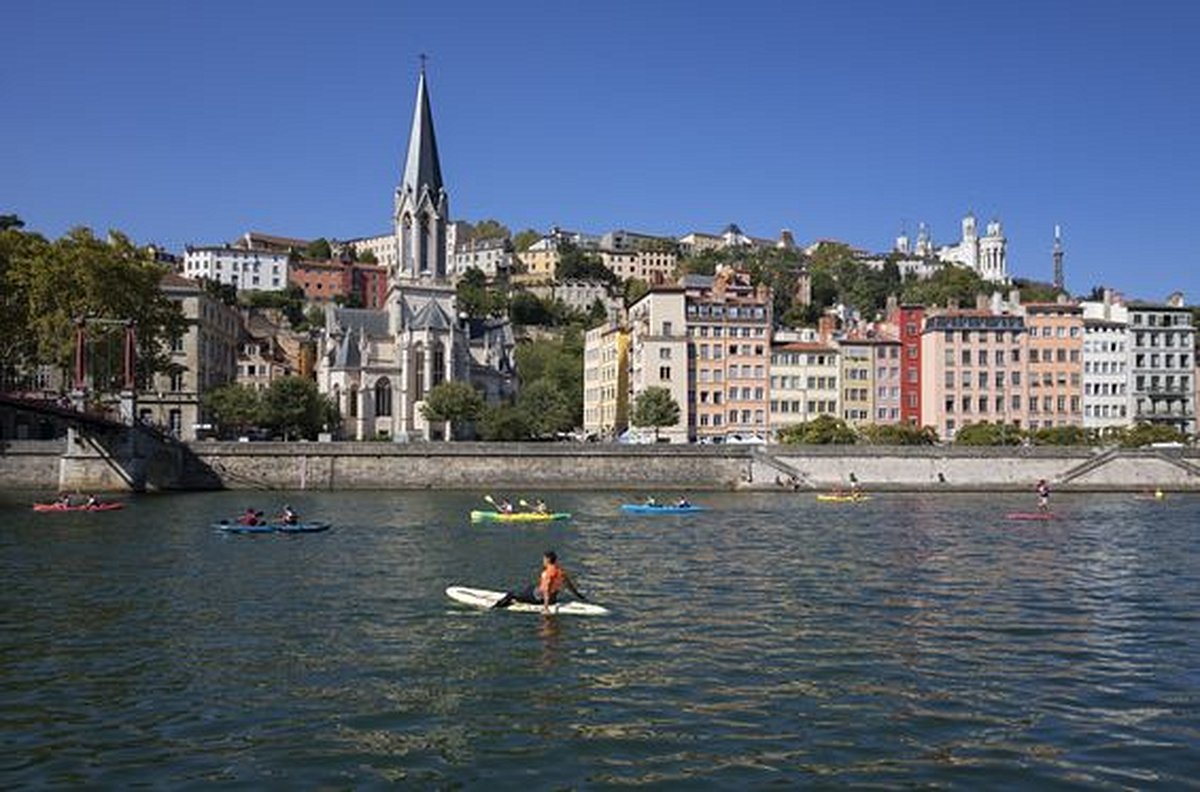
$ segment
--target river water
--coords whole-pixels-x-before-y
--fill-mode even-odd
[[[551,506],[575,512],[573,522],[546,527],[469,526],[465,515],[481,501],[456,493],[216,493],[136,497],[123,511],[99,514],[33,514],[27,492],[0,494],[0,788],[103,787],[361,788],[390,785],[515,789],[643,785],[696,788],[835,786],[994,788],[1196,788],[1200,773],[1200,498],[1179,495],[1154,503],[1123,496],[1056,496],[1054,523],[1008,523],[1004,512],[1032,506],[1029,496],[883,495],[860,505],[817,504],[810,495],[696,495],[712,512],[678,517],[621,517],[619,494],[553,494]],[[468,610],[443,596],[447,584],[503,589],[532,581],[545,548],[555,548],[586,594],[614,610],[609,617],[579,618]],[[250,505],[278,509],[286,498],[305,515],[334,520],[331,532],[303,536],[225,536],[209,525]]]

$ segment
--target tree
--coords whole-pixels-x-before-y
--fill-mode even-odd
[[[1018,426],[1001,423],[991,423],[987,421],[968,425],[957,430],[954,439],[955,444],[971,446],[995,446],[1018,445],[1026,438],[1024,433]]]
[[[564,397],[571,410],[571,428],[582,424],[583,388],[583,332],[577,327],[567,327],[559,339],[538,340],[519,344],[513,353],[520,386],[524,388],[539,380],[548,379]]]
[[[527,440],[532,437],[532,432],[526,412],[513,404],[505,404],[485,407],[478,424],[478,428],[481,438],[486,441],[518,441]]]
[[[618,280],[613,272],[605,266],[596,254],[581,249],[577,246],[568,242],[561,242],[558,249],[559,257],[555,272],[555,278],[559,281],[579,280],[586,281],[599,281],[615,285]]]
[[[23,220],[16,214],[0,214],[0,231],[9,230],[19,230],[23,228],[25,224]]]
[[[262,423],[287,440],[295,437],[314,439],[319,432],[333,428],[339,421],[337,410],[330,400],[319,392],[315,383],[305,378],[292,376],[280,378],[272,382],[263,395],[263,406]]]
[[[856,443],[857,437],[855,431],[844,420],[828,414],[823,414],[809,421],[789,426],[781,430],[778,435],[780,442],[787,444],[799,444],[816,445],[839,444],[844,445]]]
[[[1058,427],[1047,427],[1031,431],[1028,435],[1031,442],[1036,445],[1059,446],[1071,446],[1088,445],[1096,442],[1097,438],[1094,432],[1089,431],[1080,426],[1062,426]]]
[[[938,439],[936,430],[929,426],[922,427],[906,423],[896,424],[869,424],[858,427],[859,437],[863,442],[874,445],[934,445]]]
[[[916,304],[946,306],[952,301],[956,301],[960,306],[968,307],[973,305],[977,295],[990,293],[993,287],[987,283],[974,270],[951,264],[947,264],[927,279],[912,280],[905,283],[902,295],[903,302]]]
[[[655,441],[658,441],[660,427],[678,425],[681,415],[680,406],[674,398],[669,389],[659,386],[650,386],[637,395],[630,418],[632,425],[642,427],[653,427],[655,432]]]
[[[627,308],[632,305],[643,297],[650,289],[650,285],[646,282],[640,279],[631,277],[624,282],[623,289],[623,296],[624,304]]]
[[[447,439],[453,439],[459,435],[464,425],[479,418],[485,407],[483,396],[470,384],[462,381],[445,381],[432,388],[427,395],[421,409],[423,417],[430,423],[439,422],[449,423],[451,430]]]
[[[517,399],[517,406],[523,413],[528,426],[530,435],[535,438],[549,438],[560,432],[569,432],[577,426],[575,405],[550,377],[543,377],[520,389]]]
[[[204,290],[210,296],[229,306],[236,306],[238,299],[236,286],[207,278],[203,278],[202,281]]]
[[[595,326],[605,321],[608,317],[608,307],[598,296],[593,302],[589,308],[588,315],[588,322],[590,326]]]
[[[9,328],[17,337],[0,339],[4,355],[0,368],[12,365],[14,355],[24,356],[21,365],[36,363],[55,365],[67,371],[73,356],[75,319],[86,316],[130,320],[137,326],[137,379],[144,384],[154,373],[167,371],[171,364],[170,341],[181,336],[188,326],[178,305],[160,290],[160,282],[169,270],[119,232],[111,231],[105,240],[96,238],[88,228],[76,228],[54,241],[14,229],[0,232],[0,267],[3,279],[4,327],[17,320],[21,324]]]
[[[483,318],[503,315],[508,308],[506,296],[502,292],[488,288],[487,279],[483,272],[476,267],[470,267],[456,283],[456,303],[458,310],[471,318]]]
[[[1187,442],[1187,436],[1171,425],[1142,422],[1127,429],[1120,438],[1120,445],[1129,448],[1140,447],[1158,443],[1178,443],[1183,444]]]
[[[363,249],[357,253],[357,261],[361,263],[372,264],[378,264],[378,260],[374,252],[369,249]]]
[[[514,249],[518,252],[522,252],[528,250],[531,246],[542,238],[542,234],[532,229],[526,229],[517,233],[513,238]]]
[[[512,322],[517,325],[530,326],[552,326],[555,322],[554,312],[547,303],[536,295],[525,291],[519,291],[512,298],[509,304],[509,315]]]
[[[323,237],[319,237],[308,244],[304,251],[305,258],[316,260],[328,260],[332,258],[332,249],[328,240]]]
[[[220,427],[223,435],[231,433],[242,436],[249,428],[260,424],[263,414],[263,405],[258,391],[250,387],[236,384],[230,384],[207,391],[204,395],[202,401],[204,408],[213,417]]]
[[[509,228],[498,221],[494,219],[486,219],[480,221],[473,226],[470,233],[471,239],[475,240],[508,239],[511,235]]]

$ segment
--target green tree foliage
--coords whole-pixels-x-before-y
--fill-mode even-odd
[[[361,263],[371,264],[373,265],[378,264],[378,260],[374,252],[368,249],[364,249],[357,253],[355,260]]]
[[[902,296],[903,302],[931,306],[947,306],[950,301],[956,301],[962,307],[973,307],[977,294],[991,294],[993,287],[985,282],[978,274],[968,268],[952,265],[946,265],[928,279],[907,281],[904,285]]]
[[[650,289],[650,285],[643,280],[636,278],[628,278],[623,285],[623,296],[624,304],[627,308],[632,305],[644,296]]]
[[[137,323],[138,379],[144,383],[154,372],[167,371],[170,364],[169,342],[186,331],[186,323],[178,305],[161,292],[160,282],[168,270],[119,232],[111,232],[107,240],[98,239],[86,228],[76,228],[51,243],[39,235],[12,229],[0,232],[0,296],[4,309],[0,324],[6,331],[0,339],[0,370],[39,362],[69,369],[73,355],[74,319],[83,316],[131,320]]]
[[[465,425],[478,419],[483,412],[485,405],[483,397],[475,388],[468,383],[459,381],[445,381],[430,389],[422,406],[422,415],[429,423],[448,422],[451,426],[451,438],[459,437]]]
[[[479,436],[486,441],[522,441],[532,438],[532,430],[526,410],[512,404],[485,407],[477,426]]]
[[[1021,278],[1014,278],[1013,285],[1020,291],[1020,299],[1022,303],[1037,302],[1055,302],[1062,293],[1052,284]]]
[[[509,315],[512,322],[517,325],[526,326],[552,326],[556,323],[555,312],[548,303],[530,292],[520,291],[512,296],[509,306]]]
[[[328,260],[332,258],[332,249],[328,240],[322,237],[310,242],[304,250],[304,254],[305,258],[316,260]]]
[[[523,413],[532,437],[536,439],[552,438],[557,433],[570,431],[576,427],[576,406],[551,377],[544,377],[521,387],[517,400],[517,407]]]
[[[307,329],[307,318],[305,314],[305,296],[302,288],[296,284],[289,284],[287,288],[281,291],[244,291],[239,293],[239,299],[244,305],[253,308],[278,310],[288,321],[292,328],[299,330]]]
[[[305,322],[309,328],[324,328],[325,324],[325,309],[318,305],[313,305],[306,309],[304,313]]]
[[[809,421],[786,427],[778,433],[779,442],[786,444],[799,444],[818,445],[837,444],[841,445],[854,444],[858,438],[856,432],[842,419],[827,414],[818,416]]]
[[[608,317],[608,307],[600,298],[596,298],[589,308],[587,318],[589,326],[595,326],[605,321]]]
[[[866,443],[874,445],[935,445],[938,439],[936,430],[929,426],[922,427],[905,423],[898,424],[869,424],[858,427],[858,433],[861,440]]]
[[[679,422],[681,414],[680,406],[668,389],[660,386],[651,386],[640,392],[635,400],[629,421],[636,427],[654,427],[656,442],[661,427],[672,426]]]
[[[236,306],[238,302],[238,295],[236,287],[231,284],[222,283],[219,281],[206,278],[201,280],[204,289],[207,294],[217,300],[231,307]]]
[[[0,214],[0,231],[11,230],[19,230],[23,228],[25,224],[23,220],[16,214]]]
[[[504,315],[509,309],[507,296],[502,291],[489,288],[486,277],[482,271],[475,267],[470,267],[456,283],[456,304],[459,311],[472,318],[484,318]]]
[[[1005,446],[1021,444],[1025,438],[1025,433],[1017,426],[1001,423],[980,422],[961,427],[955,434],[954,441],[956,445],[973,446]]]
[[[578,280],[589,281],[599,281],[615,285],[617,281],[616,275],[602,263],[599,256],[592,252],[583,250],[570,242],[561,242],[558,249],[559,259],[556,268],[555,276],[558,281]]]
[[[542,379],[548,379],[571,407],[571,427],[582,425],[583,379],[583,332],[577,327],[567,327],[559,339],[530,341],[516,346],[514,356],[521,391]]]
[[[202,401],[203,407],[217,422],[222,436],[235,436],[245,434],[247,430],[261,423],[263,416],[263,404],[258,391],[250,387],[234,384],[230,384],[205,392]]]
[[[472,228],[470,234],[471,239],[478,241],[496,239],[508,239],[511,235],[509,228],[498,221],[494,219],[485,219],[475,224]]]
[[[1129,448],[1140,447],[1158,443],[1187,443],[1187,436],[1169,425],[1143,422],[1125,430],[1119,438],[1120,445]]]
[[[276,379],[263,394],[263,409],[261,418],[263,425],[286,440],[295,438],[316,439],[317,433],[334,428],[340,422],[336,408],[328,398],[320,394],[314,381],[294,376]]]
[[[528,250],[530,247],[541,239],[543,235],[535,230],[528,228],[517,233],[513,238],[513,244],[516,251],[521,252]]]
[[[1077,446],[1094,444],[1098,439],[1095,433],[1078,426],[1063,426],[1059,427],[1048,427],[1030,431],[1027,435],[1030,441],[1035,445],[1054,446]]]

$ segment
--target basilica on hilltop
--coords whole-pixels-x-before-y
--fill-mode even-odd
[[[386,241],[388,280],[385,308],[380,311],[329,306],[318,355],[317,372],[319,388],[334,400],[342,417],[342,433],[348,439],[390,439],[398,441],[445,438],[447,426],[425,420],[420,409],[430,389],[445,381],[466,381],[480,390],[491,404],[509,397],[515,387],[513,330],[506,319],[471,320],[457,314],[454,288],[447,267],[447,228],[449,221],[449,197],[443,181],[425,72],[422,67],[404,169],[395,193],[392,237]]]

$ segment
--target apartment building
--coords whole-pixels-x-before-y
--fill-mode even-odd
[[[840,396],[841,367],[839,351],[836,347],[820,342],[790,342],[773,345],[771,357],[770,392],[769,405],[772,431],[776,432],[791,425],[807,422],[821,415],[840,416]]]
[[[1183,305],[1182,297],[1177,296],[1163,304],[1133,302],[1128,304],[1129,319],[1130,422],[1148,422],[1167,425],[1187,434],[1195,432],[1194,345],[1195,340],[1190,309]]]
[[[902,387],[901,364],[902,345],[897,341],[892,339],[876,339],[873,344],[874,366],[874,398],[873,403],[874,415],[873,422],[877,424],[895,424],[901,422]]]
[[[943,439],[952,439],[961,427],[980,422],[1005,423],[1023,427],[1027,425],[1025,368],[1026,329],[1024,316],[1009,314],[997,314],[983,310],[953,311],[927,316],[921,340],[921,425],[934,427]]]
[[[838,347],[840,366],[840,417],[849,424],[856,427],[874,422],[874,390],[875,356],[874,343],[868,339],[847,338],[838,341]]]
[[[1026,370],[1028,399],[1026,407],[1029,429],[1069,426],[1083,426],[1083,359],[1084,333],[1083,310],[1077,303],[1026,303],[1020,307],[1024,314],[1027,343],[1027,365]]]
[[[183,274],[188,279],[205,279],[233,286],[240,290],[281,291],[288,286],[288,271],[289,253],[277,250],[251,249],[227,246],[188,246],[185,250]]]
[[[614,439],[628,428],[628,420],[630,381],[630,332],[621,321],[611,320],[585,333],[584,359],[584,429],[586,433],[606,439]]]
[[[628,309],[629,345],[629,403],[632,409],[638,396],[648,388],[654,386],[666,388],[680,407],[680,419],[677,424],[659,429],[660,438],[673,443],[686,443],[689,439],[689,429],[693,419],[689,394],[689,342],[684,289],[677,287],[662,287],[651,290]]]

